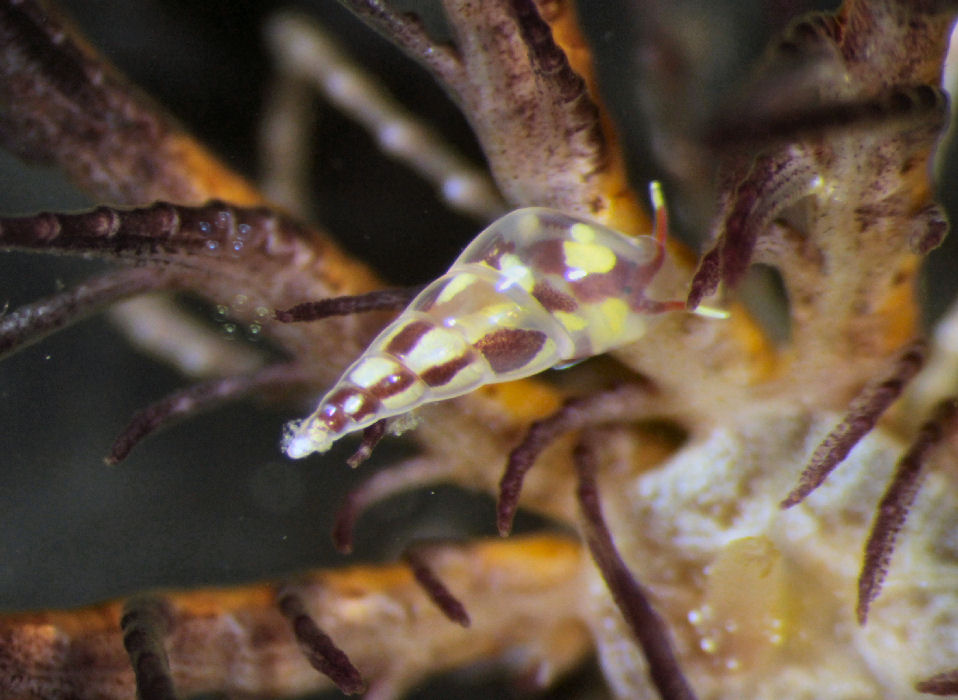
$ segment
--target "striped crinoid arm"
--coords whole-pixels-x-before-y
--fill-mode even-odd
[[[565,538],[542,536],[507,542],[495,541],[462,545],[431,545],[410,559],[412,563],[311,573],[283,582],[244,588],[158,593],[73,611],[6,616],[0,623],[0,689],[5,697],[127,699],[134,696],[134,682],[143,698],[189,697],[207,692],[274,697],[295,696],[336,686],[350,695],[366,689],[380,697],[396,697],[428,675],[477,661],[499,660],[512,673],[542,687],[580,661],[590,648],[589,636],[580,619],[581,587],[579,546]],[[472,618],[468,629],[446,617],[455,604],[464,605]],[[482,584],[491,577],[498,582],[494,589]],[[454,601],[445,600],[449,589],[457,593]],[[132,670],[123,648],[133,659]]]
[[[223,165],[152,102],[131,87],[127,80],[73,31],[71,25],[45,5],[29,2],[5,2],[0,13],[0,31],[4,37],[0,73],[3,77],[0,99],[5,106],[0,119],[4,147],[28,161],[56,165],[98,200],[119,204],[145,204],[160,200],[197,204],[216,196],[239,205],[262,204],[264,200],[252,186]]]
[[[650,234],[651,222],[633,192],[571,3],[563,0],[444,0],[446,23],[411,18],[406,1],[344,0],[316,12],[351,10],[424,65],[462,111],[508,207],[551,206],[577,221],[530,266],[503,237],[489,252],[494,278],[477,273],[487,287],[524,277],[546,323],[534,340],[561,338],[556,322],[599,341],[561,355],[562,364],[613,348],[613,355],[549,378],[489,384],[452,399],[437,390],[406,445],[419,448],[377,472],[383,422],[368,424],[351,464],[367,460],[359,487],[343,464],[354,446],[335,444],[325,468],[285,463],[277,448],[282,423],[307,409],[287,403],[280,414],[225,411],[221,423],[193,421],[197,438],[178,450],[165,441],[132,454],[133,469],[104,470],[100,462],[116,430],[136,407],[149,403],[115,445],[114,462],[145,434],[175,419],[241,396],[314,402],[344,374],[366,390],[396,378],[355,362],[408,294],[384,287],[319,231],[275,209],[132,88],[41,3],[0,0],[0,136],[20,155],[59,166],[104,206],[87,213],[3,218],[0,245],[22,251],[95,255],[122,268],[0,317],[0,343],[20,346],[116,301],[151,290],[187,290],[210,304],[223,333],[267,340],[228,360],[238,341],[209,342],[134,305],[123,315],[150,317],[135,333],[170,355],[203,344],[197,384],[156,402],[157,388],[121,411],[99,449],[84,453],[93,399],[119,405],[103,356],[68,355],[80,378],[97,377],[85,395],[56,402],[68,389],[52,376],[58,338],[12,357],[47,393],[3,385],[11,459],[28,443],[36,449],[23,484],[3,483],[0,530],[13,534],[0,577],[9,607],[37,606],[22,579],[70,587],[53,605],[99,599],[124,589],[263,577],[336,560],[321,544],[345,493],[334,536],[337,548],[392,561],[414,540],[493,532],[493,505],[470,520],[471,501],[438,485],[503,495],[502,532],[517,511],[532,509],[563,527],[579,525],[587,548],[554,536],[411,549],[404,565],[349,566],[251,587],[143,595],[91,609],[0,616],[0,695],[66,696],[166,698],[192,694],[293,695],[331,687],[387,699],[446,669],[498,666],[527,685],[544,686],[595,650],[612,693],[619,697],[910,697],[917,678],[935,693],[953,686],[939,671],[955,667],[951,539],[955,491],[943,455],[954,447],[925,428],[908,452],[908,427],[896,424],[895,399],[919,369],[921,351],[901,348],[915,332],[914,269],[945,231],[924,169],[945,105],[936,84],[952,3],[849,0],[840,12],[795,25],[778,54],[797,69],[769,67],[713,132],[685,136],[722,169],[714,247],[694,278],[692,257],[677,242],[656,240],[649,264],[593,287],[584,277],[626,267],[616,248],[594,245],[600,224],[630,236]],[[334,108],[356,116],[390,154],[430,180],[428,204],[408,200],[389,158],[370,163],[342,146],[340,117],[322,111],[315,210],[365,258],[404,256],[394,284],[418,284],[430,273],[404,262],[446,244],[431,272],[447,268],[462,241],[439,213],[435,192],[477,175],[481,167],[425,137],[409,113],[370,90],[367,78],[327,52],[330,62],[310,80]],[[443,366],[429,351],[450,348],[443,334],[412,325],[383,354],[415,353],[431,386],[443,386],[477,350],[507,378],[538,346],[509,322],[538,309],[528,298],[507,309],[491,292],[479,315],[492,326]],[[787,293],[792,332],[775,347],[744,309],[733,306],[728,320],[702,319],[681,309],[691,282],[693,307],[713,291],[741,283],[753,261],[778,268]],[[884,583],[865,628],[854,623],[855,580],[870,521],[877,522],[863,580],[873,589]],[[280,146],[300,165],[312,155],[304,140],[309,108],[285,111],[297,123]],[[316,39],[278,22],[281,63]],[[498,215],[499,202],[482,177],[484,195],[457,202],[482,217]],[[299,55],[278,81],[277,94],[306,78],[309,62]],[[352,52],[354,32],[379,39],[345,14],[332,25]],[[582,289],[583,299],[542,283],[551,268]],[[286,195],[296,211],[310,210],[307,182],[293,182]],[[55,530],[31,547],[28,508]],[[667,3],[645,3],[635,13],[654,31]],[[777,507],[821,447],[790,510]],[[455,307],[473,281],[464,275],[440,298]],[[468,325],[471,313],[459,306],[431,327]],[[885,517],[872,516],[887,478],[893,485]],[[189,42],[176,32],[160,53],[181,53]],[[91,568],[108,572],[110,583],[84,588]],[[646,312],[625,336],[622,308]],[[679,227],[707,216],[675,207]],[[546,229],[556,216],[535,213],[526,224]],[[78,523],[79,501],[95,503],[95,513]],[[139,517],[107,517],[129,501]],[[444,102],[434,116],[445,127],[454,106]],[[367,215],[389,238],[368,239]],[[40,436],[23,438],[19,425],[40,423]],[[656,198],[656,234],[664,230],[665,209]],[[584,440],[595,443],[594,459],[572,448]],[[204,30],[198,45],[215,48],[217,32]],[[219,61],[246,80],[248,65]],[[674,22],[694,37],[706,24]],[[419,86],[396,94],[420,103]],[[402,71],[394,52],[381,64]],[[901,454],[904,477],[890,475]]]
[[[590,48],[579,26],[574,3],[567,1],[504,0],[444,3],[445,17],[453,33],[450,45],[434,40],[422,23],[381,0],[342,0],[344,4],[432,72],[460,106],[477,137],[501,192],[513,206],[547,206],[597,221],[629,235],[649,235],[653,223],[627,179],[624,159],[613,120],[601,97]],[[735,308],[732,322],[715,324],[678,313],[649,321],[651,330],[643,340],[613,354],[634,371],[654,375],[664,392],[693,402],[714,392],[702,385],[721,384],[727,375],[760,379],[774,362],[773,350],[744,309]],[[657,287],[662,298],[684,298],[694,263],[692,255],[679,240],[670,239]],[[699,360],[704,355],[717,358],[706,365]]]
[[[545,206],[594,219],[630,233],[647,233],[650,225],[626,182],[624,166],[611,126],[600,105],[590,55],[569,1],[538,3],[533,0],[495,0],[483,3],[445,2],[445,15],[454,32],[453,46],[441,45],[429,37],[422,25],[381,0],[344,0],[346,5],[432,71],[454,96],[477,135],[498,185],[511,204]],[[530,134],[536,135],[534,144],[528,142]]]
[[[169,116],[134,88],[45,4],[10,2],[0,7],[0,31],[3,35],[0,131],[8,147],[28,161],[55,165],[94,199],[112,203],[85,214],[50,214],[4,219],[0,248],[93,257],[134,265],[136,269],[113,272],[10,312],[3,321],[4,346],[11,351],[119,301],[150,291],[181,290],[196,293],[225,310],[233,322],[250,324],[299,361],[299,386],[322,386],[382,322],[374,316],[339,318],[320,326],[292,328],[274,321],[272,312],[302,300],[371,290],[376,283],[368,269],[347,259],[323,233],[267,208],[263,197],[250,184],[224,166]],[[218,351],[195,350],[224,360],[204,363],[206,375],[228,375],[236,350],[224,337],[206,339],[223,347]],[[165,358],[173,356],[163,348],[171,341],[160,333],[140,334],[141,347]],[[263,388],[272,370],[266,374],[232,378],[233,383],[253,382]],[[190,356],[189,344],[198,338],[182,335],[179,355]],[[149,323],[157,328],[178,326],[158,316]],[[170,304],[162,313],[171,319],[182,314]],[[196,411],[214,396],[192,403]],[[147,205],[136,210],[112,205]],[[189,361],[176,363],[190,373]],[[291,387],[284,379],[273,387]],[[244,363],[255,368],[264,360]]]
[[[315,289],[318,293],[363,283],[362,277],[347,274],[339,279],[338,251],[311,229],[265,207],[245,208],[214,200],[200,206],[182,206],[162,202],[140,209],[99,208],[82,214],[46,214],[0,220],[0,247],[12,250],[96,257],[162,269],[166,273],[154,275],[154,285],[138,284],[135,278],[126,285],[116,284],[100,296],[119,298],[131,295],[131,287],[140,293],[174,286],[195,291],[213,299],[226,300],[243,293],[247,302],[234,310],[239,320],[274,325],[278,341],[291,343],[289,350],[299,356],[323,343],[320,339],[304,337],[316,334],[316,328],[275,323],[273,309],[284,306]],[[364,316],[347,319],[348,325],[362,324]],[[370,328],[376,324],[374,319],[364,321]],[[126,272],[118,280],[132,277]]]
[[[265,209],[265,199],[249,184],[222,164],[171,118],[133,87],[46,5],[10,2],[0,10],[0,29],[5,39],[0,61],[2,83],[0,129],[10,149],[30,161],[56,165],[94,199],[118,205],[148,205],[159,199],[172,203],[135,211],[101,208],[87,215],[47,215],[6,222],[1,247],[107,258],[162,270],[152,275],[122,273],[98,283],[96,303],[99,307],[139,292],[172,288],[191,290],[225,307],[240,322],[271,326],[273,310],[306,299],[369,291],[376,283],[366,268],[347,259],[323,233]],[[266,332],[300,360],[315,352],[324,354],[323,362],[313,366],[318,384],[328,380],[324,367],[338,351],[341,365],[382,321],[368,316],[331,321],[322,332],[304,326],[294,331],[280,323]],[[52,323],[49,309],[42,314],[24,312],[18,342],[28,342]],[[88,312],[67,293],[60,299],[52,297],[49,303],[80,315]],[[61,311],[55,323],[60,326],[70,323],[69,312]],[[216,198],[222,202],[198,208],[178,209],[183,205],[195,206]],[[355,346],[340,340],[356,337]],[[80,302],[92,295],[81,293]]]
[[[383,323],[383,315],[349,313],[315,323],[284,324],[273,320],[273,311],[336,295],[361,295],[377,286],[372,275],[319,232],[268,208],[255,190],[227,170],[100,59],[45,5],[11,2],[0,7],[0,25],[5,41],[0,67],[5,79],[0,124],[5,138],[28,138],[17,146],[27,155],[59,165],[96,199],[110,204],[84,214],[52,214],[4,218],[1,246],[22,251],[75,254],[133,265],[14,313],[7,319],[13,341],[24,345],[56,327],[130,295],[173,288],[197,293],[234,321],[254,323],[289,360],[240,376],[220,377],[215,365],[206,368],[217,379],[177,392],[143,412],[121,438],[116,460],[141,436],[166,421],[245,393],[274,395],[292,387],[312,389],[325,385]],[[131,663],[140,673],[145,697],[163,697],[171,685],[180,696],[210,691],[290,696],[329,685],[309,663],[331,670],[347,690],[356,690],[341,664],[320,662],[332,647],[343,650],[372,692],[391,698],[428,675],[476,662],[490,662],[514,669],[525,683],[544,687],[583,659],[591,647],[578,604],[579,551],[573,543],[550,539],[461,548],[465,558],[457,562],[450,553],[431,552],[428,563],[436,578],[429,586],[434,599],[446,584],[474,618],[468,631],[446,621],[406,568],[368,567],[345,572],[333,598],[322,604],[330,589],[307,577],[288,585],[279,605],[275,588],[250,592],[223,590],[208,594],[160,596],[159,612],[139,620],[134,605],[124,623],[121,603],[71,613],[4,617],[2,695],[45,697],[66,693],[91,697],[131,697],[134,685]],[[488,421],[473,411],[452,410],[438,416],[435,429],[458,429],[460,442],[483,444],[495,462],[504,459],[511,434],[531,416],[554,406],[557,392],[541,389],[502,395],[543,398],[539,405],[524,409],[520,400],[504,411],[500,400],[487,397],[480,403],[507,429],[490,442]],[[454,481],[474,486],[480,479],[479,450],[444,461]],[[264,653],[248,687],[222,654]],[[368,615],[355,616],[358,590],[365,587],[380,613],[359,602]],[[177,639],[198,617],[192,648],[180,651]],[[242,456],[240,489],[258,468],[248,454]],[[237,619],[249,619],[246,650],[236,646]],[[516,609],[497,599],[510,589],[510,571],[516,575]],[[544,605],[538,613],[521,601],[529,594]],[[406,646],[390,650],[379,641],[404,638]],[[145,123],[112,133],[110,124]],[[275,494],[272,480],[255,489]],[[515,625],[527,613],[540,622]],[[488,588],[486,574],[506,587]],[[490,596],[487,604],[478,600],[472,591]],[[267,445],[272,455],[279,430]],[[446,638],[444,625],[459,631]],[[124,631],[131,660],[124,657]],[[358,649],[349,638],[365,638]],[[159,560],[136,546],[149,561]],[[91,662],[76,664],[77,654]]]
[[[723,205],[713,229],[715,244],[703,259],[691,285],[689,305],[693,307],[718,290],[718,284],[737,287],[750,263],[758,262],[778,269],[791,310],[790,375],[803,392],[810,390],[821,400],[846,400],[892,354],[917,334],[914,298],[916,276],[921,258],[940,243],[948,227],[944,213],[933,197],[929,162],[947,116],[947,101],[939,85],[955,9],[947,3],[869,2],[849,1],[835,15],[817,15],[794,24],[735,111],[738,137],[725,126],[716,129],[713,141],[728,162],[722,188]],[[843,358],[855,358],[847,381],[820,386],[813,378]]]
[[[12,250],[94,256],[139,265],[136,269],[118,271],[13,312],[6,321],[9,350],[29,344],[50,331],[83,318],[97,308],[145,292],[173,289],[188,290],[220,302],[242,298],[242,304],[230,304],[230,317],[261,329],[298,361],[286,366],[268,367],[243,376],[221,377],[165,399],[166,408],[151,409],[149,422],[137,417],[137,428],[126,431],[107,461],[118,462],[138,440],[175,415],[186,417],[247,394],[305,388],[328,381],[330,357],[350,351],[341,336],[353,336],[360,342],[379,319],[361,316],[340,317],[325,327],[283,324],[274,319],[273,310],[301,297],[308,290],[329,289],[332,284],[354,285],[355,280],[339,281],[330,276],[329,244],[307,228],[266,208],[240,208],[218,201],[191,208],[161,202],[142,209],[101,208],[82,214],[42,214],[30,217],[0,219],[0,247]],[[156,351],[164,340],[158,337]]]

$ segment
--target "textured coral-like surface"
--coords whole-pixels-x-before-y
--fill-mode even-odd
[[[600,502],[616,547],[663,619],[690,687],[702,698],[918,698],[916,683],[958,667],[955,438],[947,412],[918,432],[958,377],[953,313],[925,331],[918,302],[919,267],[945,234],[945,217],[934,198],[930,159],[949,112],[939,87],[954,9],[951,3],[849,0],[838,12],[793,23],[783,10],[766,13],[771,45],[762,58],[742,58],[731,8],[712,4],[633,8],[616,19],[586,16],[587,42],[566,2],[446,0],[444,30],[430,2],[426,28],[390,11],[390,3],[345,2],[425,66],[425,73],[372,39],[372,31],[337,11],[324,18],[346,43],[373,40],[362,54],[382,71],[410,74],[396,89],[412,105],[441,98],[429,80],[442,83],[480,143],[500,194],[473,199],[472,221],[446,217],[427,185],[399,190],[408,172],[370,154],[366,137],[324,106],[317,127],[317,203],[290,202],[299,215],[161,207],[131,217],[141,228],[123,228],[110,210],[91,220],[45,218],[1,224],[0,247],[89,254],[128,265],[83,289],[108,301],[146,291],[186,290],[209,304],[188,320],[161,295],[117,307],[111,318],[146,351],[221,392],[265,397],[268,407],[241,404],[199,417],[142,445],[118,468],[101,466],[111,441],[135,410],[191,383],[161,367],[118,355],[125,338],[102,323],[48,338],[1,364],[5,458],[28,466],[2,471],[0,606],[50,610],[0,616],[0,685],[5,697],[132,697],[134,680],[122,648],[121,603],[57,612],[133,591],[275,579],[275,583],[159,594],[172,680],[179,693],[289,696],[330,687],[308,664],[287,621],[289,595],[349,655],[374,698],[401,696],[436,673],[472,667],[479,695],[509,692],[485,681],[491,667],[523,687],[551,686],[595,651],[605,682],[585,674],[555,693],[657,698],[644,656],[575,529],[595,534],[577,506],[572,447],[580,438],[596,450]],[[271,312],[311,298],[367,292],[384,284],[358,260],[401,259],[387,275],[409,284],[442,271],[419,260],[433,246],[445,261],[502,206],[547,205],[590,216],[629,233],[648,233],[649,220],[625,176],[623,152],[670,189],[674,227],[702,236],[703,262],[674,241],[662,293],[731,308],[727,321],[676,313],[652,320],[644,341],[545,381],[498,386],[423,410],[419,428],[361,469],[378,474],[359,500],[425,486],[376,506],[359,522],[354,556],[374,565],[336,558],[327,542],[336,506],[364,477],[344,467],[350,446],[303,464],[285,463],[277,447],[282,421],[301,415],[386,320],[386,314],[351,315],[307,324],[279,324]],[[244,207],[269,202],[79,43],[52,24],[30,29],[43,5],[6,1],[0,14],[0,137],[7,150],[48,170],[15,171],[3,202],[12,216],[97,205],[142,207],[158,199],[191,206],[213,198]],[[568,396],[584,396],[572,431],[546,450],[529,472],[519,505],[546,519],[521,523],[556,533],[494,540],[494,506],[448,488],[495,495],[507,457],[534,421],[555,412]],[[78,283],[90,269],[13,253],[4,262],[0,294],[11,301],[5,327],[52,315],[49,306],[22,313],[16,307]],[[141,34],[121,31],[115,62],[127,56],[227,51],[228,19],[190,26],[191,18],[168,9],[132,51],[122,46]],[[397,556],[422,536],[475,541],[426,546],[425,559],[470,614],[469,629],[445,619]],[[803,502],[782,509],[816,450],[837,425],[863,438]],[[877,509],[900,460],[924,475],[914,503]],[[616,135],[597,91],[623,92],[618,121],[647,123],[647,132]],[[909,514],[894,542],[865,565],[865,542],[887,542],[896,506]],[[902,348],[923,333],[930,340],[922,374],[900,358]],[[703,86],[724,63],[739,67],[714,102]],[[63,203],[45,188],[65,173],[85,193]],[[784,290],[743,277],[753,261],[776,270]],[[594,77],[588,40],[601,59],[616,40],[627,49]],[[210,119],[221,132],[257,105],[246,102]],[[193,67],[174,64],[169,93],[188,92]],[[765,297],[777,319],[763,326],[737,300],[757,305]],[[232,77],[264,70],[255,55],[220,69]],[[437,102],[432,117],[464,134],[449,103]],[[217,147],[243,168],[251,158],[224,136]],[[930,297],[941,310],[951,299],[935,281]],[[178,397],[185,413],[209,390]],[[235,91],[251,93],[243,78],[228,77]],[[446,30],[456,48],[432,40]],[[216,80],[199,93],[216,100]],[[81,14],[81,25],[110,34]]]

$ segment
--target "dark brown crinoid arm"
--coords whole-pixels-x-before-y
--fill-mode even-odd
[[[249,375],[218,378],[176,394],[144,413],[133,429],[137,434],[217,400],[277,386],[268,377],[288,379],[287,370],[312,391],[324,386],[384,322],[383,314],[349,315],[292,325],[272,321],[271,312],[308,300],[365,294],[377,284],[366,268],[346,258],[324,235],[262,206],[260,195],[228,171],[97,57],[44,6],[31,2],[10,2],[0,12],[5,54],[0,55],[0,101],[14,108],[0,111],[0,131],[11,139],[29,136],[17,145],[24,154],[58,164],[97,200],[112,203],[87,214],[52,214],[3,220],[0,247],[101,257],[134,266],[11,314],[7,325],[11,344],[24,343],[109,303],[146,290],[186,289],[224,306],[241,321],[258,321],[275,348],[293,359]],[[461,630],[443,619],[406,567],[357,568],[343,578],[295,583],[302,610],[287,608],[294,630],[276,606],[274,587],[166,596],[164,620],[127,619],[134,663],[142,667],[141,684],[190,695],[214,690],[236,694],[297,695],[325,684],[298,649],[301,644],[312,658],[322,644],[314,626],[346,653],[378,692],[398,694],[428,674],[480,660],[500,661],[544,684],[583,659],[592,644],[579,618],[579,549],[566,539],[538,538],[452,549],[428,567],[484,621],[479,629]],[[70,687],[104,697],[131,697],[133,678],[123,654],[119,604],[41,618],[3,618],[0,643],[2,693],[52,696]],[[356,631],[375,633],[360,643],[340,625],[358,597],[386,605],[378,613],[366,603]],[[222,653],[246,655],[259,686],[239,687],[243,673],[223,675]],[[31,661],[50,650],[48,631],[56,632],[49,666],[34,668]],[[488,575],[501,583],[494,600],[483,585]],[[391,610],[417,611],[397,627]],[[383,640],[399,641],[403,648],[386,649]],[[403,662],[426,651],[421,663]],[[452,637],[434,631],[451,627]],[[346,667],[334,662],[333,676]],[[161,657],[166,649],[170,674]]]
[[[176,693],[165,645],[169,623],[172,612],[161,598],[139,597],[128,600],[125,604],[120,622],[124,647],[129,655],[136,679],[136,689],[138,700],[176,700]]]
[[[922,473],[931,452],[941,442],[955,432],[958,415],[958,399],[949,399],[939,404],[933,415],[921,428],[914,442],[899,462],[891,481],[878,506],[874,522],[865,549],[864,560],[859,580],[859,593],[856,613],[860,624],[865,624],[871,603],[878,597],[890,563],[896,540],[905,524],[908,513],[918,493]]]
[[[938,696],[951,696],[958,695],[958,670],[942,672],[932,677],[916,683],[915,688],[918,692]]]
[[[122,640],[139,669],[136,681],[152,700],[169,700],[174,691],[184,697],[213,692],[284,697],[330,689],[332,681],[346,692],[358,692],[364,683],[397,697],[426,675],[480,660],[498,660],[522,675],[540,666],[544,683],[583,660],[590,647],[589,635],[578,619],[581,596],[578,546],[566,538],[541,536],[510,543],[499,541],[429,547],[428,564],[434,580],[455,591],[479,623],[467,629],[451,622],[433,600],[440,588],[430,584],[428,595],[407,565],[359,566],[310,574],[286,583],[158,594],[124,604],[112,602],[68,612],[7,615],[0,621],[0,691],[6,697],[64,697],[128,699],[136,692]],[[497,587],[483,584],[491,576]]]
[[[262,204],[263,200],[253,187],[224,167],[145,96],[131,86],[122,75],[76,35],[72,27],[46,4],[31,1],[2,3],[0,14],[0,143],[28,161],[56,165],[100,201],[130,205],[162,200],[196,204],[217,196],[239,205]]]
[[[652,607],[647,591],[634,577],[620,556],[603,517],[596,478],[597,462],[596,446],[587,440],[576,447],[575,455],[578,483],[577,494],[582,516],[584,538],[591,554],[630,630],[638,642],[647,661],[652,682],[664,700],[692,700],[696,697],[681,669],[665,621]]]
[[[782,507],[787,508],[798,504],[824,482],[830,472],[835,469],[861,439],[874,428],[882,414],[900,395],[909,381],[922,367],[927,349],[924,341],[920,340],[910,344],[899,356],[890,373],[869,384],[853,401],[848,412],[839,425],[835,427],[817,448],[799,479],[799,484],[782,502]]]
[[[504,471],[499,483],[499,495],[497,509],[497,528],[501,536],[507,536],[511,531],[525,476],[542,452],[561,435],[588,427],[611,422],[620,423],[647,417],[654,402],[654,392],[650,387],[628,385],[587,397],[567,401],[559,411],[531,425],[520,443],[511,451]]]
[[[759,107],[717,127],[709,145],[724,164],[714,246],[694,282],[692,305],[718,286],[740,282],[753,261],[778,268],[788,298],[793,330],[777,352],[739,308],[721,323],[678,313],[655,318],[641,342],[617,352],[616,360],[589,364],[555,381],[498,385],[428,408],[414,434],[423,453],[377,473],[348,496],[335,530],[337,547],[350,549],[353,525],[366,506],[407,488],[443,482],[503,495],[502,530],[518,506],[533,508],[567,525],[578,522],[604,579],[591,575],[578,543],[552,535],[438,546],[410,565],[355,566],[252,587],[161,594],[131,602],[124,625],[121,603],[72,611],[0,616],[0,693],[13,696],[129,698],[136,690],[121,640],[125,631],[143,694],[295,695],[331,687],[317,666],[350,693],[366,684],[376,697],[398,696],[427,676],[474,663],[494,663],[544,686],[599,646],[604,670],[623,697],[649,691],[646,664],[663,697],[691,697],[691,686],[712,696],[750,697],[750,681],[782,697],[780,682],[816,685],[816,660],[796,659],[788,635],[829,636],[849,625],[852,606],[827,606],[819,630],[801,615],[774,617],[781,627],[762,628],[755,662],[733,651],[713,653],[691,619],[711,562],[720,561],[730,537],[750,536],[755,506],[776,518],[817,517],[812,503],[783,514],[774,505],[785,494],[740,470],[799,472],[802,435],[860,395],[811,479],[816,483],[875,422],[914,368],[910,360],[883,374],[916,331],[912,288],[920,257],[940,241],[947,227],[924,171],[945,107],[936,87],[953,3],[849,0],[838,14],[797,26],[786,43],[793,58],[815,64],[814,90],[777,113]],[[216,314],[257,324],[270,345],[250,366],[230,372],[207,371],[198,386],[181,390],[142,413],[127,442],[171,419],[238,395],[277,389],[317,394],[357,355],[386,318],[397,299],[317,231],[264,208],[262,199],[125,82],[40,3],[13,0],[0,5],[0,140],[25,157],[58,165],[106,207],[85,215],[47,215],[6,222],[11,247],[98,256],[130,266],[13,312],[0,325],[0,341],[20,346],[103,306],[146,290],[189,290],[216,305]],[[632,195],[571,8],[564,0],[446,1],[453,46],[437,43],[423,25],[382,0],[344,0],[440,79],[474,126],[483,153],[511,205],[546,204],[599,219],[627,233],[648,233],[648,221]],[[319,469],[272,465],[242,453],[221,486],[235,496],[225,509],[186,493],[211,528],[178,532],[171,577],[216,527],[239,527],[248,552],[279,549],[287,534],[281,511],[252,524],[237,510],[252,492],[238,462],[256,462],[267,492],[287,477],[298,495],[347,490],[348,470],[318,488],[308,481]],[[878,584],[932,439],[923,432],[878,526],[870,582]],[[595,461],[558,434],[577,429],[591,439],[601,423],[619,423],[613,447],[629,457],[601,473],[607,508],[599,509]],[[800,578],[804,563],[829,550],[828,532],[771,548]],[[670,243],[659,298],[676,298],[687,288],[692,264]],[[672,433],[655,452],[642,442],[646,418],[682,416],[683,443]],[[414,247],[433,212],[380,196],[375,207],[411,207],[423,225],[389,232]],[[815,590],[785,582],[783,595],[818,613]],[[863,666],[857,647],[829,646],[855,672]],[[351,155],[326,162],[334,178],[357,166]],[[628,569],[656,559],[656,573],[640,584]],[[825,575],[851,590],[843,557]],[[955,686],[945,674],[919,685],[930,693]],[[57,431],[74,418],[49,418],[47,402],[34,402]],[[678,476],[676,488],[656,493],[656,477]],[[684,487],[693,481],[709,488],[683,503]],[[308,323],[279,323],[277,308],[296,318],[323,317]],[[864,671],[856,680],[877,689],[887,682]],[[357,458],[366,457],[379,432],[366,434]],[[226,439],[208,434],[203,445],[221,452]],[[130,544],[123,533],[110,532],[104,546]],[[692,544],[685,528],[696,518],[703,526]],[[775,102],[795,84],[785,80],[767,102]],[[501,485],[498,469],[520,444]],[[11,562],[43,559],[22,549]],[[850,452],[842,476],[860,466]],[[656,393],[642,393],[644,376],[654,381]],[[815,689],[824,697],[839,684],[827,682]],[[139,530],[130,549],[148,549]],[[566,393],[584,397],[561,409]],[[314,511],[309,532],[323,531]],[[263,367],[271,352],[284,359]]]

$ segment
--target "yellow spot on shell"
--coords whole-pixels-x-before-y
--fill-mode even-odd
[[[573,240],[563,242],[563,251],[565,264],[569,267],[578,269],[587,274],[609,272],[615,266],[616,256],[608,247],[591,243],[584,243]]]
[[[535,237],[540,229],[540,221],[537,213],[527,213],[519,218],[515,224],[517,232],[521,238]]]
[[[581,316],[574,313],[559,311],[553,311],[552,315],[570,332],[582,331],[587,325],[587,320]]]
[[[528,266],[523,263],[518,256],[511,254],[501,256],[499,265],[502,276],[513,284],[517,284],[528,292],[533,289],[535,282],[533,273]]]
[[[590,244],[595,240],[595,229],[590,225],[583,223],[576,223],[571,226],[570,233],[572,239],[581,243]]]
[[[358,386],[367,389],[373,386],[399,368],[396,362],[385,358],[373,356],[362,359],[352,370],[349,375],[349,380]]]
[[[451,361],[462,355],[466,350],[465,342],[458,333],[435,327],[426,332],[418,341],[415,346],[405,357],[405,365],[417,375],[422,375],[425,371]]]
[[[380,398],[381,404],[385,410],[393,411],[411,408],[418,402],[425,392],[425,386],[422,381],[417,380],[404,390],[397,394],[389,396],[384,396]]]
[[[466,290],[476,282],[476,275],[469,273],[461,273],[452,277],[443,289],[437,299],[436,304],[447,303],[460,293]]]
[[[629,310],[628,306],[622,299],[610,298],[602,302],[600,306],[600,310],[607,323],[611,333],[615,336],[621,335],[624,327],[625,322],[629,314]]]
[[[485,331],[492,330],[492,327],[499,328],[513,328],[517,326],[517,322],[521,315],[521,309],[517,308],[516,303],[510,302],[493,305],[484,308],[482,314],[488,326]]]

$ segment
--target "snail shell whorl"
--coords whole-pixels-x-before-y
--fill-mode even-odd
[[[520,209],[495,221],[466,248],[447,273],[428,286],[373,342],[305,421],[290,424],[284,447],[292,458],[327,449],[338,436],[363,428],[383,418],[404,413],[420,405],[465,394],[486,383],[507,381],[536,374],[557,364],[594,355],[641,337],[645,326],[640,302],[662,259],[661,244],[649,237],[629,238],[611,229],[548,209]]]

